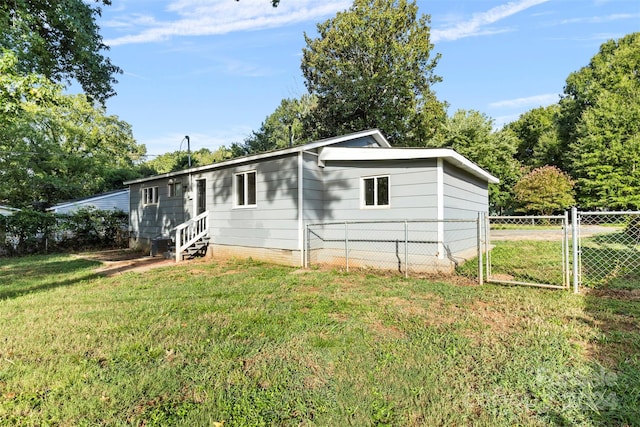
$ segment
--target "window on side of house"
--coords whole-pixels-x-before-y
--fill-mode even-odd
[[[245,172],[236,174],[234,185],[235,185],[236,207],[255,207],[257,203],[256,175],[256,171]]]
[[[390,203],[389,180],[389,176],[376,176],[372,177],[366,177],[362,178],[362,207],[366,208],[377,207],[388,207]]]
[[[143,203],[144,205],[148,205],[157,204],[159,199],[158,192],[158,188],[157,186],[155,187],[149,187],[143,188]]]
[[[181,182],[179,181],[170,181],[168,184],[168,197],[179,197],[181,194],[182,189]]]

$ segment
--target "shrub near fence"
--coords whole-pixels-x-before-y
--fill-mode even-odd
[[[92,209],[82,209],[72,214],[61,214],[47,213],[30,210],[24,210],[17,212],[10,216],[0,216],[0,255],[7,256],[12,256],[73,250],[111,248],[123,248],[128,246],[128,215],[121,211],[108,211]]]

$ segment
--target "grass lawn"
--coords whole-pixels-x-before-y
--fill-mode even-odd
[[[571,292],[493,285],[478,286],[457,279],[451,283],[334,271],[308,271],[247,261],[226,262],[201,261],[104,278],[93,272],[99,263],[65,256],[0,259],[0,425],[163,425],[277,426],[586,425],[640,426],[640,295],[636,289],[610,291],[600,290],[575,296]]]

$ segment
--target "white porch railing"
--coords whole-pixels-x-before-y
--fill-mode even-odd
[[[171,231],[175,231],[175,250],[176,262],[180,261],[184,250],[203,237],[208,235],[209,212],[205,211],[194,218],[173,228]]]

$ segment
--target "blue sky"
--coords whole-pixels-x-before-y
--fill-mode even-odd
[[[177,150],[185,135],[189,135],[193,151],[204,147],[214,150],[220,146],[242,141],[271,114],[283,98],[296,98],[306,92],[300,66],[304,35],[315,36],[317,25],[350,6],[352,2],[343,0],[282,0],[279,8],[272,8],[268,0],[115,0],[112,6],[105,6],[99,24],[112,61],[124,70],[116,87],[118,95],[108,101],[107,112],[131,124],[138,143],[146,145],[148,154],[155,155]],[[568,75],[586,65],[603,42],[640,30],[640,1],[636,0],[418,0],[419,13],[431,15],[431,30],[434,52],[442,55],[435,72],[444,79],[434,87],[438,98],[449,103],[449,115],[460,109],[480,111],[494,120],[496,127],[516,119],[525,111],[557,102]]]

